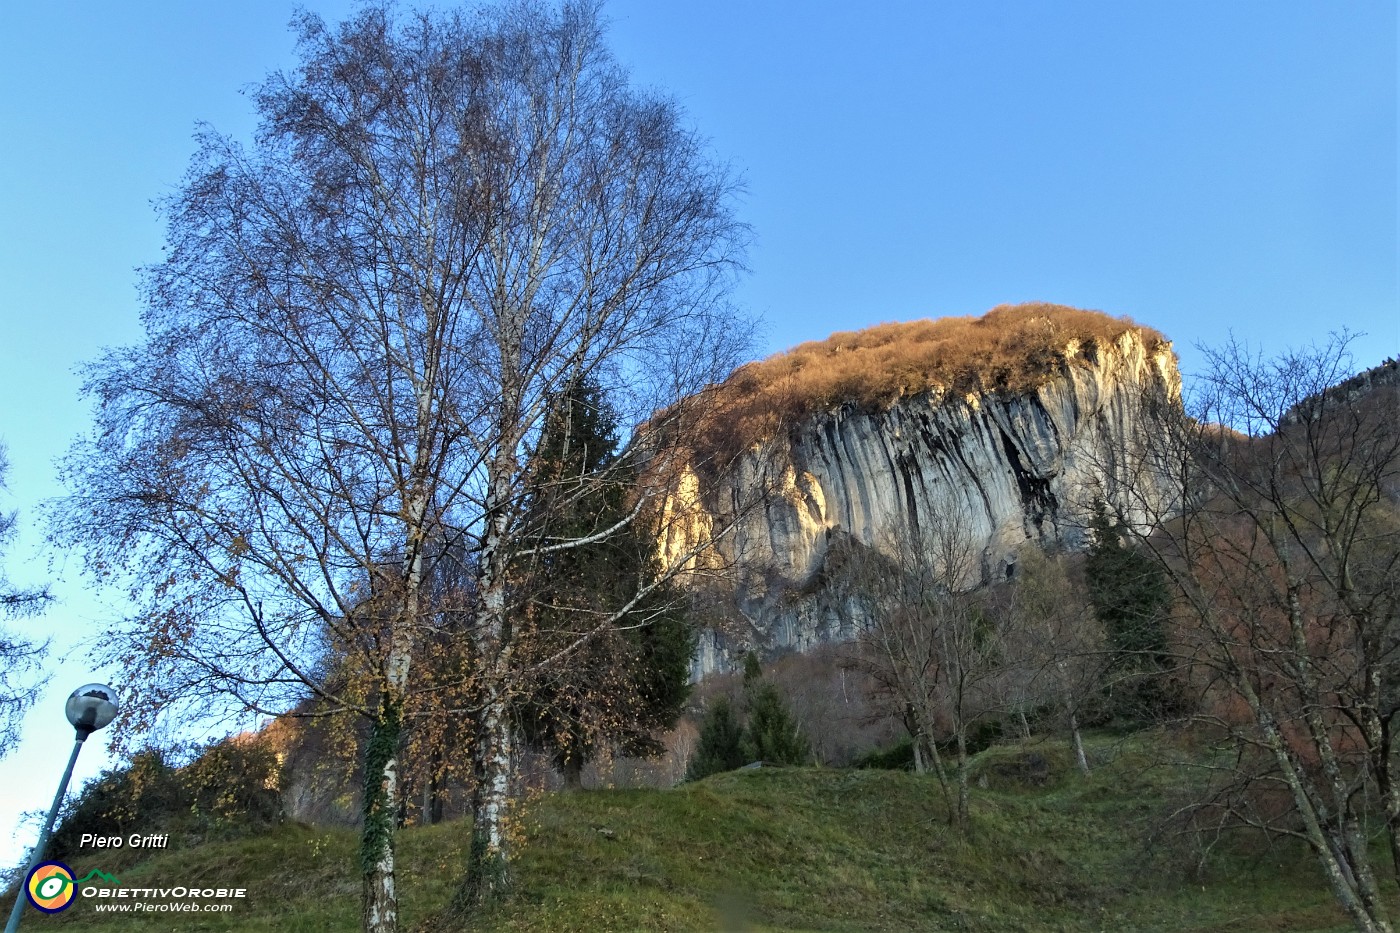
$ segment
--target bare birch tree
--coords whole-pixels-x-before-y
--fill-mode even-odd
[[[947,797],[951,824],[964,833],[970,826],[970,733],[977,721],[1006,705],[997,680],[1004,662],[1002,631],[1009,617],[986,612],[984,602],[970,590],[981,584],[981,552],[965,516],[954,512],[923,518],[918,538],[908,531],[890,533],[878,549],[847,542],[848,552],[837,571],[849,603],[864,613],[862,639],[863,666],[880,685],[913,732],[917,767],[928,759]],[[937,745],[939,739],[951,739],[955,748],[951,776]]]
[[[87,386],[97,403],[98,428],[68,459],[71,496],[55,518],[55,537],[82,547],[96,576],[125,587],[133,608],[109,650],[125,671],[137,725],[217,693],[243,710],[282,713],[308,694],[369,719],[361,867],[365,930],[392,931],[397,925],[393,840],[404,716],[441,707],[422,698],[455,690],[478,780],[467,902],[497,895],[508,885],[510,782],[514,743],[507,712],[520,671],[513,640],[510,566],[538,554],[602,540],[655,511],[692,394],[729,369],[744,331],[723,302],[745,231],[729,213],[734,179],[711,159],[670,100],[633,89],[605,49],[597,5],[585,1],[555,10],[530,2],[481,13],[405,15],[373,5],[336,29],[302,14],[299,69],[270,77],[252,94],[262,122],[251,148],[206,129],[187,179],[170,202],[167,258],[146,272],[145,342],[106,355]],[[553,539],[530,524],[528,458],[552,397],[584,378],[604,388],[637,428],[630,445],[652,462],[625,517],[575,538]],[[626,618],[626,605],[592,619],[536,667],[569,664],[587,642]],[[460,661],[447,684],[421,653],[447,638]]]
[[[1265,360],[1237,343],[1207,354],[1207,368],[1185,413],[1159,436],[1150,483],[1175,488],[1181,512],[1157,515],[1145,540],[1174,584],[1177,615],[1172,652],[1202,698],[1203,717],[1234,740],[1237,764],[1202,806],[1221,821],[1295,837],[1311,848],[1339,904],[1361,932],[1393,929],[1370,851],[1368,823],[1378,819],[1390,844],[1393,878],[1400,884],[1400,802],[1394,733],[1400,709],[1400,445],[1395,374],[1348,380],[1351,361],[1343,334],[1323,345]]]
[[[1020,550],[1006,608],[1011,615],[1007,627],[1007,661],[1003,676],[1013,682],[1004,689],[1008,697],[1018,697],[1020,707],[1044,705],[1054,709],[1071,741],[1078,769],[1087,775],[1090,769],[1080,726],[1086,708],[1100,692],[1103,674],[1108,665],[1102,630],[1081,592],[1077,592],[1068,559],[1065,554],[1046,554],[1035,544],[1026,544]]]
[[[26,638],[0,624],[0,758],[16,746],[19,727],[24,715],[36,700],[42,682],[41,663],[47,644]],[[18,588],[11,585],[0,565],[0,619],[22,617],[39,611],[51,598],[45,588]],[[0,556],[13,539],[17,518],[16,512],[0,512]],[[5,489],[9,463],[4,445],[0,443],[0,492]]]

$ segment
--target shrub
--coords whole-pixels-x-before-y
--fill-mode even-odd
[[[235,825],[266,825],[277,822],[281,818],[280,767],[276,753],[260,734],[233,736],[209,746],[195,759],[177,773],[179,782],[189,801],[190,811],[205,829],[225,829]]]
[[[61,820],[48,843],[47,857],[60,860],[69,859],[78,854],[82,834],[89,833],[100,836],[125,836],[135,832],[164,832],[172,820],[182,815],[187,808],[187,800],[173,767],[164,751],[147,749],[134,754],[126,766],[109,769],[83,786],[82,790],[63,807]]]
[[[229,737],[197,749],[194,758],[181,768],[173,765],[170,752],[150,748],[134,754],[127,765],[110,769],[88,783],[63,809],[62,818],[48,845],[48,857],[60,859],[77,855],[82,834],[125,837],[133,833],[168,833],[171,847],[215,837],[244,835],[280,821],[282,813],[279,779],[280,765],[270,742],[261,733]]]
[[[853,761],[851,767],[858,769],[870,769],[912,771],[915,765],[912,739],[906,738],[889,748],[873,750],[858,757]]]

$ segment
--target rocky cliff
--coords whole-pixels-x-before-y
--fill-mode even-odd
[[[767,653],[854,638],[860,615],[834,597],[823,573],[834,542],[852,541],[887,552],[903,547],[930,546],[930,538],[955,520],[977,549],[980,578],[966,581],[970,587],[1008,573],[1016,549],[1025,542],[1079,546],[1093,496],[1113,498],[1151,430],[1143,400],[1178,401],[1180,382],[1171,346],[1160,334],[1123,319],[1054,306],[1034,305],[998,309],[981,318],[887,326],[804,346],[732,377],[734,391],[717,420],[742,447],[726,471],[693,470],[683,492],[708,532],[734,521],[717,557],[735,567],[731,624],[704,637],[696,674],[724,668],[751,646]],[[685,542],[673,537],[662,550],[677,554]]]

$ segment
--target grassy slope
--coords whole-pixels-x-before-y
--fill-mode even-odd
[[[1147,768],[1143,752],[1100,739],[1094,752],[1103,765],[1087,780],[1072,771],[1063,747],[1040,744],[1031,749],[1050,760],[1050,781],[1031,787],[1015,776],[1028,749],[996,748],[978,760],[985,785],[974,796],[975,834],[965,843],[949,836],[936,781],[897,772],[779,769],[726,774],[668,791],[602,791],[546,797],[528,808],[517,898],[470,927],[482,931],[785,930],[834,931],[978,930],[1339,930],[1347,927],[1302,852],[1280,848],[1257,854],[1223,852],[1200,877],[1169,870],[1170,859],[1143,844],[1162,811],[1164,794],[1182,778],[1168,769]],[[243,884],[250,895],[233,915],[101,915],[81,901],[58,918],[28,920],[102,930],[354,930],[357,924],[358,884],[353,868],[354,834],[287,826],[267,836],[164,855],[120,874],[125,885]],[[422,924],[447,902],[461,857],[462,826],[449,824],[401,834],[403,917],[409,926]]]

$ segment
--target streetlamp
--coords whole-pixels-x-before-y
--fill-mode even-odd
[[[78,688],[68,698],[65,707],[65,715],[76,731],[74,747],[43,828],[20,883],[15,902],[4,933],[15,933],[21,917],[29,875],[41,861],[58,811],[66,792],[79,753],[84,742],[91,733],[109,724],[118,713],[118,701],[115,691],[107,685],[92,683]]]

